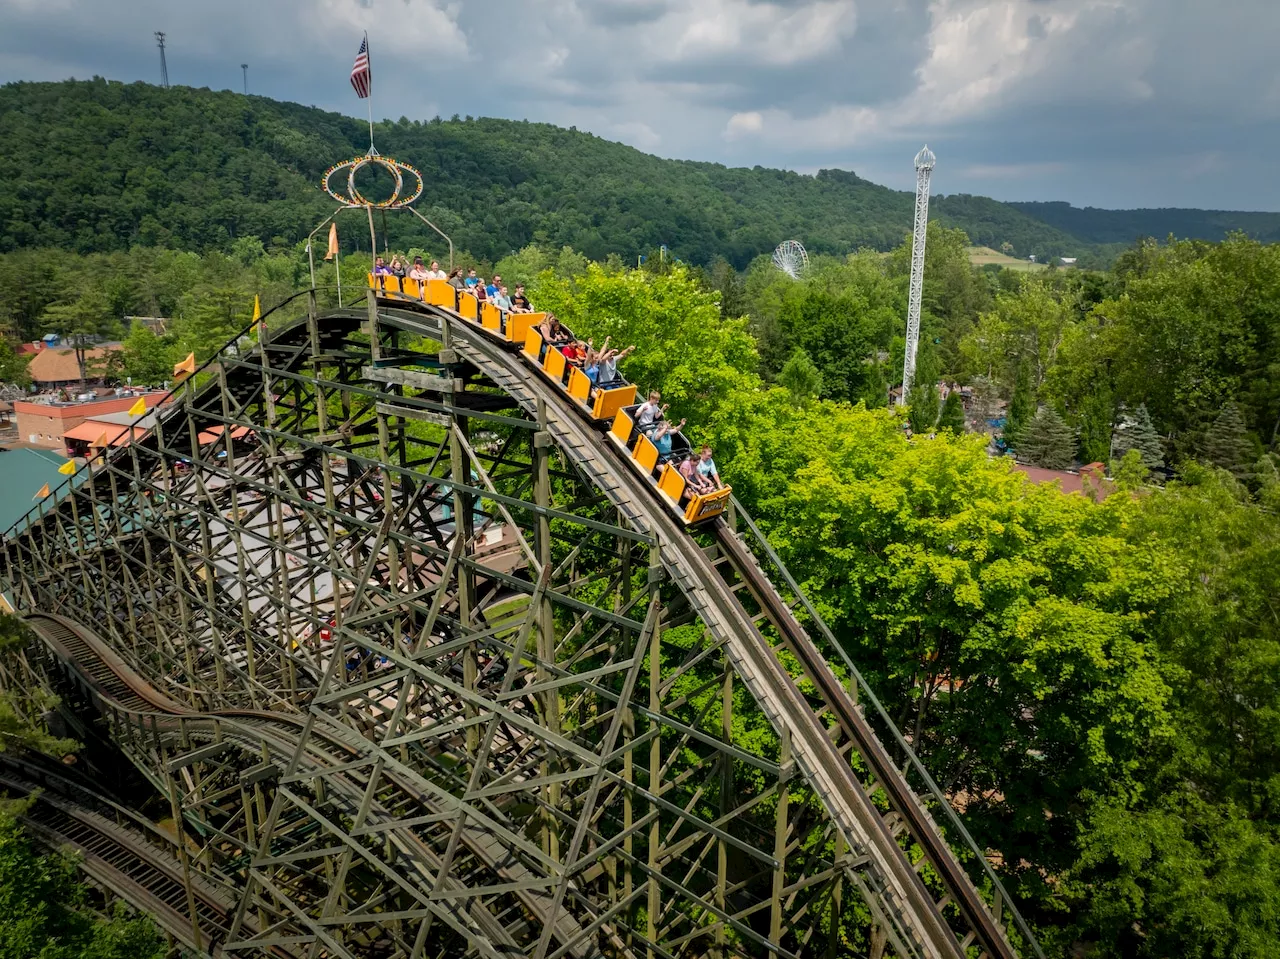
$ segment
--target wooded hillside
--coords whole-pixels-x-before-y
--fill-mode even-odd
[[[196,251],[228,250],[236,238],[257,237],[269,248],[297,244],[331,206],[317,185],[328,164],[363,152],[368,142],[362,120],[299,105],[211,90],[98,80],[11,84],[0,88],[0,172],[10,189],[0,197],[0,250],[52,247],[81,252],[122,250],[138,244]],[[554,247],[569,245],[598,260],[613,252],[627,258],[667,243],[674,256],[702,264],[721,256],[740,268],[785,238],[799,238],[812,252],[844,254],[861,247],[889,250],[910,230],[913,196],[868,182],[851,172],[827,169],[812,177],[785,171],[661,159],[583,132],[521,121],[459,118],[377,124],[378,149],[421,168],[428,181],[420,209],[452,235],[458,248],[492,260],[532,242]],[[1042,222],[1031,212],[979,196],[936,196],[931,213],[945,225],[963,228],[973,243],[998,248],[1007,243],[1015,254],[1106,256],[1099,243],[1129,242],[1141,233],[1167,234],[1167,221],[1088,210]],[[391,246],[417,246],[428,238],[423,226],[404,217],[388,219]],[[1256,227],[1216,213],[1215,226]]]

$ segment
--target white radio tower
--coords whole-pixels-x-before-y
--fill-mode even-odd
[[[919,336],[922,288],[931,172],[936,162],[936,158],[926,145],[914,158],[917,180],[907,328],[902,392],[897,405],[906,405],[914,377]]]

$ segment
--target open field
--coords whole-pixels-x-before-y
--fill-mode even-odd
[[[988,247],[977,246],[967,248],[967,252],[970,263],[976,266],[984,266],[990,264],[995,264],[1013,270],[1021,270],[1031,272],[1040,271],[1048,268],[1042,263],[1032,263],[1026,260],[1009,256]]]

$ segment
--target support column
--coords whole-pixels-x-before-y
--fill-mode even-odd
[[[533,438],[534,478],[534,503],[545,509],[551,506],[550,451],[553,441],[547,429],[548,421],[545,403],[538,399],[536,410],[538,429]],[[554,664],[556,657],[556,640],[553,612],[550,600],[544,592],[536,616],[538,634],[536,648],[538,660],[537,679],[538,683],[548,683],[554,678],[548,664]],[[549,783],[544,789],[544,800],[548,808],[543,811],[543,849],[551,858],[559,860],[559,822],[549,810],[559,808],[562,786],[558,783]],[[541,512],[537,517],[535,532],[535,550],[539,563],[545,571],[551,568],[551,539],[549,518]],[[559,689],[551,688],[542,694],[545,729],[558,737],[561,730]],[[559,763],[543,759],[541,776],[548,778],[559,772]]]
[[[782,893],[785,886],[785,866],[787,839],[787,827],[789,807],[789,792],[788,785],[792,760],[790,732],[784,728],[779,730],[780,735],[778,792],[776,809],[774,857],[779,864],[773,869],[771,918],[770,925],[770,942],[779,944],[782,934]],[[778,951],[770,950],[769,955],[775,957],[779,955]]]
[[[661,888],[658,880],[661,870],[659,851],[661,843],[660,810],[655,803],[649,803],[649,812],[652,816],[648,838],[648,860],[647,937],[649,944],[647,959],[655,959],[656,954],[653,947],[659,936],[658,922],[661,911]],[[655,622],[649,646],[650,711],[656,716],[661,712],[661,617]],[[660,733],[651,739],[648,788],[651,795],[661,798],[662,746]],[[650,590],[657,590],[660,571],[660,546],[656,538],[651,547]]]

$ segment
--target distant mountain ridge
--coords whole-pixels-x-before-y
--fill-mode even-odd
[[[82,252],[120,250],[138,244],[196,250],[227,249],[239,237],[256,236],[269,246],[297,244],[333,206],[317,185],[328,164],[365,152],[368,127],[359,119],[300,105],[222,91],[95,80],[10,84],[0,87],[0,174],[9,189],[0,194],[0,250],[46,247]],[[612,253],[628,258],[666,244],[675,256],[700,264],[721,256],[740,267],[786,238],[798,238],[815,253],[842,254],[861,247],[891,249],[910,231],[913,197],[840,170],[821,170],[815,177],[763,167],[731,168],[711,163],[662,159],[584,132],[527,121],[454,119],[377,123],[378,149],[421,168],[428,186],[418,207],[453,238],[456,248],[492,259],[530,243],[572,246],[599,260]],[[1063,204],[1005,204],[981,196],[939,196],[930,211],[941,223],[964,229],[976,246],[1011,247],[1017,256],[1082,256],[1082,265],[1143,234],[1165,235],[1165,221],[1208,229],[1280,230],[1280,215],[1172,211],[1179,217],[1141,217],[1142,211],[1081,211]],[[390,216],[386,222],[392,245],[434,247],[437,239],[413,218]],[[343,245],[360,243],[360,230],[343,231]]]
[[[1006,203],[1037,220],[1091,244],[1129,244],[1142,235],[1162,240],[1171,234],[1181,239],[1221,240],[1228,232],[1241,231],[1263,242],[1280,242],[1280,213],[1204,210],[1189,208],[1169,208],[1110,210],[1091,207],[1078,208],[1061,201],[1028,201]]]

